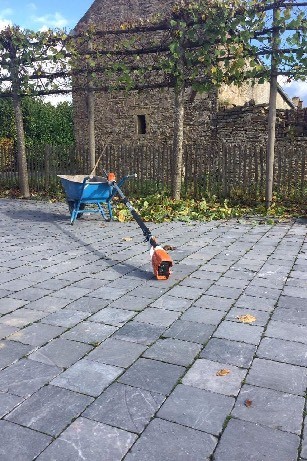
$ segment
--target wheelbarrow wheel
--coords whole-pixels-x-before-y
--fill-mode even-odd
[[[73,201],[69,201],[67,202],[68,204],[70,214],[71,216],[74,209],[74,206],[75,202]],[[79,209],[80,210],[84,210],[85,206],[85,204],[83,203],[81,203]],[[83,213],[78,213],[77,218],[78,219],[80,219],[83,215]]]

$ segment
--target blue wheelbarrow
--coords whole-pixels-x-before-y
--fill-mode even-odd
[[[76,176],[62,175],[58,175],[61,181],[66,196],[66,200],[68,204],[71,217],[70,221],[73,226],[76,219],[81,217],[85,213],[100,213],[105,221],[109,221],[113,219],[112,204],[112,200],[118,191],[113,187],[113,182],[107,178],[96,176],[74,175]],[[135,175],[124,176],[119,182],[118,185],[123,185],[125,181],[131,177],[135,177]]]

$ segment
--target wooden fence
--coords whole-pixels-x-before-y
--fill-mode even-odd
[[[214,195],[220,198],[263,199],[265,185],[265,168],[266,160],[265,145],[253,144],[211,142],[203,146],[185,146],[184,158],[183,194],[197,198]],[[172,165],[172,148],[166,145],[152,147],[138,146],[110,146],[104,151],[97,173],[101,174],[103,168],[108,171],[115,171],[117,178],[130,173],[137,173],[138,179],[130,182],[125,188],[132,195],[146,195],[170,188]],[[86,150],[79,150],[72,146],[43,146],[29,149],[27,153],[30,188],[34,192],[47,192],[54,193],[60,189],[60,184],[57,174],[89,174],[90,170],[87,160],[88,156]],[[307,139],[296,141],[282,140],[277,142],[275,159],[274,182],[274,192],[289,200],[302,201],[306,200],[306,185],[307,181],[306,162]],[[0,153],[0,190],[18,187],[18,175],[16,157],[12,149],[3,149]],[[97,147],[97,158],[103,149]]]

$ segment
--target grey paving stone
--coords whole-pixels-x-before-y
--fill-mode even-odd
[[[240,288],[244,288],[248,285],[248,281],[243,279],[233,278],[232,278],[225,276],[221,276],[216,283],[217,286],[222,286]]]
[[[99,396],[82,415],[88,418],[132,432],[141,433],[164,401],[164,397],[160,394],[129,386],[118,383],[114,383]]]
[[[83,418],[79,418],[71,424],[37,459],[39,461],[49,461],[53,460],[70,461],[101,461],[103,455],[103,461],[121,461],[136,439],[136,435],[110,426]]]
[[[195,302],[195,306],[199,307],[203,307],[209,309],[216,309],[222,311],[228,311],[233,304],[234,304],[235,300],[230,299],[211,296],[205,294],[205,295],[202,296]]]
[[[6,298],[10,298],[9,297],[12,292],[11,290],[7,290],[0,288],[0,299]],[[1,310],[0,312],[1,314]]]
[[[168,327],[180,316],[180,312],[173,311],[169,310],[156,308],[152,307],[148,307],[140,313],[135,317],[135,321],[147,323],[163,327]]]
[[[125,459],[125,461],[155,461],[159,460],[176,461],[201,461],[208,460],[210,456],[213,452],[217,441],[215,437],[211,435],[167,421],[156,418],[150,423]]]
[[[294,278],[288,278],[286,282],[285,286],[297,287],[304,288],[306,285],[306,281],[302,279]],[[6,294],[9,295],[9,294],[10,293]]]
[[[91,314],[90,312],[77,311],[73,310],[65,309],[60,310],[60,311],[50,314],[43,319],[43,323],[51,325],[62,326],[60,327],[70,328],[74,326],[84,320],[88,318]]]
[[[83,288],[91,290],[95,290],[105,285],[108,282],[105,280],[101,280],[89,277],[73,283],[73,287]],[[95,265],[97,269],[97,262],[96,262]]]
[[[23,398],[8,393],[0,392],[0,418],[1,418],[11,411],[15,407],[20,404],[23,400]]]
[[[28,397],[51,380],[58,375],[61,370],[55,366],[51,366],[26,359],[23,359],[0,372],[0,391],[14,394],[21,397]]]
[[[251,315],[253,316],[257,319],[249,324],[255,326],[265,326],[267,323],[270,317],[270,313],[269,312],[253,309],[254,310],[244,308],[232,307],[228,313],[225,320],[229,320],[234,322],[241,323],[238,317],[245,315]]]
[[[49,341],[54,338],[60,335],[66,328],[39,323],[34,324],[29,326],[15,333],[8,337],[8,339],[35,346],[41,346]]]
[[[28,301],[34,301],[39,299],[50,294],[50,290],[44,289],[40,289],[36,287],[31,287],[23,290],[19,291],[14,294],[14,298],[21,300]]]
[[[54,292],[53,291],[53,296],[73,300],[75,300],[84,296],[88,294],[91,290],[83,288],[73,287],[70,286],[63,288]]]
[[[7,337],[13,333],[18,330],[18,327],[14,327],[2,324],[0,324],[0,339],[3,339]]]
[[[119,378],[119,382],[154,392],[157,392],[165,395],[169,394],[178,381],[185,372],[185,368],[175,365],[148,359],[140,358]]]
[[[133,289],[129,294],[136,297],[145,298],[149,300],[153,300],[157,299],[167,290],[167,286],[162,285],[160,284],[156,285],[156,280],[154,286],[152,286],[148,284],[144,284]],[[151,273],[150,275],[151,279],[153,276]]]
[[[212,283],[217,280],[221,277],[221,274],[216,272],[209,271],[203,270],[201,267],[200,269],[194,272],[193,271],[192,277],[193,277],[207,281],[211,280],[212,282]]]
[[[50,435],[54,437],[59,435],[75,418],[79,416],[84,409],[93,401],[93,398],[64,389],[49,385],[42,388],[20,405],[5,418],[10,421]]]
[[[181,320],[177,320],[163,335],[165,337],[169,337],[171,338],[203,344],[210,338],[216,326],[199,323]]]
[[[304,398],[299,396],[283,393],[273,390],[248,385],[244,385],[240,392],[233,411],[232,415],[242,420],[258,423],[265,426],[293,433],[300,435],[303,420]],[[250,405],[245,405],[247,400]]]
[[[152,307],[174,311],[184,312],[189,307],[191,306],[192,302],[192,300],[185,299],[183,298],[179,298],[172,296],[171,296],[167,293],[162,296],[151,304]]]
[[[0,342],[0,370],[29,353],[32,349],[32,347],[17,342],[6,340]]]
[[[204,390],[183,385],[178,385],[160,409],[157,416],[161,418],[215,435],[219,435],[221,433],[225,419],[230,413],[235,401],[234,398],[217,394]]]
[[[307,345],[307,326],[303,326],[284,322],[278,321],[273,321],[271,320],[265,332],[265,335],[271,337],[292,341],[300,342]]]
[[[274,288],[270,287],[261,287],[257,285],[253,285],[252,282],[246,289],[244,292],[245,295],[263,298],[271,298],[275,300],[277,300],[278,299],[281,292],[281,290],[279,289]]]
[[[259,347],[257,351],[257,356],[261,358],[265,358],[281,362],[289,363],[295,365],[303,366],[307,367],[307,360],[306,345],[297,342],[291,341],[285,341],[273,338],[264,338],[261,342]]]
[[[242,381],[245,378],[246,370],[240,369],[232,365],[215,362],[205,359],[198,359],[192,366],[184,377],[182,383],[186,385],[208,390],[217,393],[232,396],[236,396],[240,389]],[[226,370],[230,372],[224,376],[218,376],[217,373],[221,370]]]
[[[93,315],[89,318],[89,321],[99,322],[115,326],[122,326],[132,318],[135,316],[135,312],[127,310],[122,309],[118,309],[107,307],[102,309],[97,313]]]
[[[246,380],[246,383],[262,387],[266,387],[272,389],[293,394],[303,395],[305,391],[307,380],[306,370],[304,368],[292,365],[269,360],[259,359],[256,358],[253,363]]]
[[[177,285],[175,287],[168,291],[168,295],[180,298],[195,300],[201,296],[203,294],[204,290],[200,288],[196,288]]]
[[[68,339],[72,340],[96,345],[104,340],[113,334],[117,329],[116,327],[105,325],[98,323],[83,321],[68,331],[64,333],[61,337],[64,339]]]
[[[252,362],[256,349],[255,345],[224,339],[216,338],[211,338],[201,353],[199,358],[203,358],[218,362],[225,363],[233,365],[244,368],[248,368]]]
[[[272,320],[277,321],[281,321],[289,323],[293,323],[301,325],[307,326],[307,313],[306,306],[302,307],[296,307],[282,308],[280,307],[276,308],[272,316]],[[306,304],[307,306],[307,301]]]
[[[180,319],[183,320],[190,321],[207,324],[215,325],[219,324],[225,315],[225,313],[221,311],[192,306],[183,313]]]
[[[106,307],[109,303],[108,301],[105,301],[98,298],[93,298],[89,296],[85,296],[83,297],[78,299],[72,302],[66,306],[66,310],[70,310],[82,311],[86,312],[95,313]]]
[[[92,350],[92,347],[86,344],[82,343],[78,343],[64,339],[59,338],[52,341],[45,346],[40,348],[36,351],[29,355],[29,359],[55,366],[66,368],[70,366],[90,351]]]
[[[306,288],[302,288],[296,287],[285,286],[283,290],[283,294],[286,296],[301,298],[306,300],[307,296],[307,290]]]
[[[31,287],[35,283],[25,280],[24,280],[18,279],[20,280],[15,280],[4,283],[0,286],[4,289],[9,290],[13,293],[23,289]]]
[[[297,309],[304,308],[306,305],[306,301],[303,299],[297,297],[291,296],[281,296],[278,301],[277,306],[280,307],[288,309],[289,308],[299,308]]]
[[[118,377],[124,369],[116,367],[88,360],[89,359],[82,359],[73,365],[53,380],[51,384],[88,395],[96,397]]]
[[[258,461],[268,460],[273,461],[295,461],[297,458],[297,452],[299,444],[299,439],[296,435],[273,429],[248,422],[231,419],[224,432],[214,455],[214,461],[228,461],[232,460],[239,461],[245,461],[249,460]]]
[[[129,295],[125,295],[109,304],[109,307],[116,308],[124,309],[134,311],[142,311],[148,305],[150,301],[148,299],[144,298],[139,298],[135,296],[132,296],[128,294]]]
[[[274,308],[276,304],[277,300],[276,299],[266,298],[261,298],[253,296],[248,296],[243,294],[240,298],[236,301],[235,306],[238,307],[250,309],[265,310],[263,311],[271,312]]]
[[[46,313],[40,311],[32,310],[25,308],[21,308],[11,313],[6,315],[5,315],[0,318],[0,323],[8,326],[21,328],[34,322],[41,319],[47,315]]]
[[[234,300],[238,298],[241,294],[243,290],[241,289],[243,288],[228,287],[224,286],[222,287],[218,285],[214,284],[206,291],[206,295],[219,297],[224,298],[228,298]]]
[[[307,418],[305,415],[304,426],[303,438],[302,440],[301,455],[302,459],[305,458],[307,459]]]
[[[46,312],[50,312],[50,313],[58,311],[64,307],[71,302],[71,300],[63,298],[57,298],[51,295],[50,296],[46,296],[36,301],[30,302],[27,304],[27,308]]]
[[[249,324],[238,323],[229,321],[222,322],[214,333],[214,337],[217,337],[237,341],[245,342],[249,344],[253,344],[255,345],[259,344],[263,331],[263,327],[257,326],[253,326]]]
[[[113,288],[111,289],[107,286],[105,286],[91,292],[91,297],[94,297],[103,299],[113,301],[127,294],[127,290],[125,289],[115,289]]]
[[[214,283],[213,280],[206,280],[202,278],[197,278],[192,275],[183,280],[180,285],[183,286],[191,287],[196,288],[200,288],[203,292],[206,290]]]
[[[196,356],[201,350],[201,346],[197,344],[185,341],[181,341],[176,339],[168,338],[159,340],[148,349],[147,349],[143,355],[143,357],[157,360],[183,366],[189,366],[194,360]]]
[[[109,338],[105,340],[102,344],[94,349],[88,356],[89,359],[95,361],[112,365],[124,368],[128,367],[143,353],[147,346],[131,342]]]
[[[233,278],[231,279],[238,280],[243,280],[244,282],[249,281],[253,279],[255,275],[254,271],[248,270],[241,267],[242,268],[231,268],[224,273],[223,276],[224,277]]]
[[[132,321],[122,327],[114,334],[114,338],[121,339],[127,341],[135,342],[146,345],[150,345],[158,339],[162,334],[165,330],[165,327],[162,327],[134,321]]]
[[[48,446],[52,439],[48,436],[6,421],[0,421],[0,438],[1,442],[0,447],[0,457],[1,461],[10,461],[14,460],[19,461],[31,461],[38,455]]]
[[[35,287],[47,289],[52,291],[56,291],[70,284],[68,283],[70,282],[63,280],[61,280],[57,278],[55,278],[51,279],[45,280],[35,285],[37,286]]]

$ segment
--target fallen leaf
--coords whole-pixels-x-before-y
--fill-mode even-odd
[[[217,371],[216,376],[225,376],[229,374],[230,372],[230,370],[224,369],[219,369],[221,370]]]
[[[247,398],[244,402],[244,405],[247,407],[251,407],[252,405],[252,401],[248,399]]]
[[[257,319],[253,315],[247,314],[245,315],[237,316],[237,318],[240,322],[245,323],[252,323],[256,321]]]
[[[162,248],[166,251],[171,251],[176,249],[176,248],[170,245],[166,245]]]
[[[134,240],[130,237],[126,237],[122,238],[122,240],[128,242]]]

